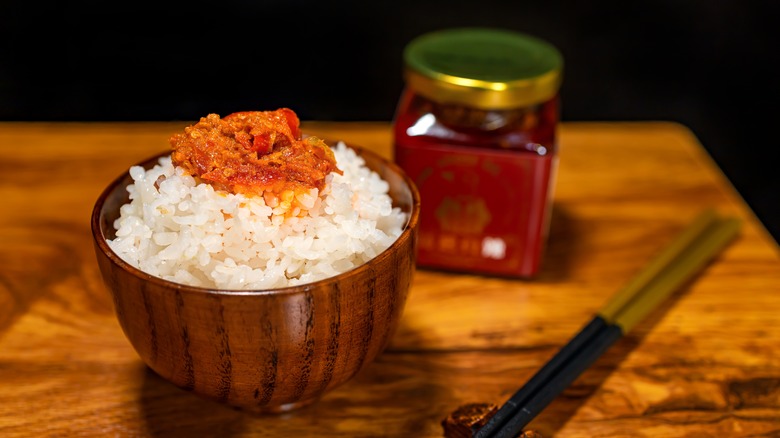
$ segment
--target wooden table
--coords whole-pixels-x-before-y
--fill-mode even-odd
[[[540,277],[527,281],[418,270],[401,325],[388,350],[355,378],[314,405],[285,415],[258,417],[200,399],[169,384],[145,367],[125,338],[113,314],[112,302],[102,283],[90,240],[89,215],[100,190],[131,164],[167,148],[167,137],[189,123],[42,124],[0,123],[0,319],[0,436],[356,436],[441,437],[441,420],[461,404],[472,402],[502,403],[563,345],[645,263],[703,209],[710,207],[745,220],[741,236],[698,276],[602,357],[530,425],[545,436],[778,436],[780,427],[780,250],[689,131],[671,123],[567,123],[562,126],[560,161],[549,245]],[[392,154],[389,125],[381,123],[344,124],[304,122],[304,131],[375,149],[386,156]]]

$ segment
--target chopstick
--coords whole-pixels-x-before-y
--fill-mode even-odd
[[[721,218],[711,209],[703,212],[642,270],[636,275],[552,358],[521,388],[507,401],[485,425],[474,432],[474,438],[508,438],[517,436],[525,426],[619,339],[628,332],[659,304],[686,281],[690,279],[724,248],[737,234],[741,224],[737,218]]]

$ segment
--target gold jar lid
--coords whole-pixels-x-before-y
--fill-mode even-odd
[[[561,84],[563,59],[558,50],[550,44],[536,37],[507,30],[484,28],[457,28],[428,33],[416,38],[407,45],[404,51],[404,76],[407,86],[416,92],[432,100],[442,103],[462,104],[483,109],[509,109],[537,104],[548,100],[557,94]]]

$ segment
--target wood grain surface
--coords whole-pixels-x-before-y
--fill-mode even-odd
[[[105,186],[135,162],[166,149],[168,136],[189,123],[0,123],[0,415],[0,436],[223,436],[343,436],[442,437],[441,421],[460,405],[475,402],[502,403],[559,349],[621,286],[703,209],[710,207],[745,220],[741,235],[708,267],[602,357],[530,425],[547,437],[608,437],[780,436],[780,250],[687,128],[672,123],[565,123],[561,129],[561,147],[549,244],[540,277],[531,281],[422,270],[415,274],[400,326],[387,351],[357,376],[315,404],[284,415],[252,415],[199,398],[168,383],[146,367],[121,332],[110,297],[101,280],[90,236],[89,219],[93,204]],[[385,123],[303,123],[304,132],[347,141],[391,157],[390,127]]]

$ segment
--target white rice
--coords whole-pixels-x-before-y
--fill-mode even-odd
[[[116,238],[107,242],[123,260],[149,274],[187,285],[236,290],[277,288],[308,283],[353,269],[374,257],[392,244],[401,234],[407,215],[391,205],[387,183],[365,166],[365,161],[340,142],[334,149],[337,165],[344,175],[330,174],[329,182],[320,194],[315,188],[309,194],[299,195],[297,201],[309,209],[298,216],[285,215],[287,204],[270,207],[261,196],[248,196],[215,191],[210,184],[199,184],[181,169],[172,165],[170,156],[164,157],[150,171],[136,165],[129,170],[134,182],[127,187],[131,201],[121,207],[120,216],[115,222]]]

